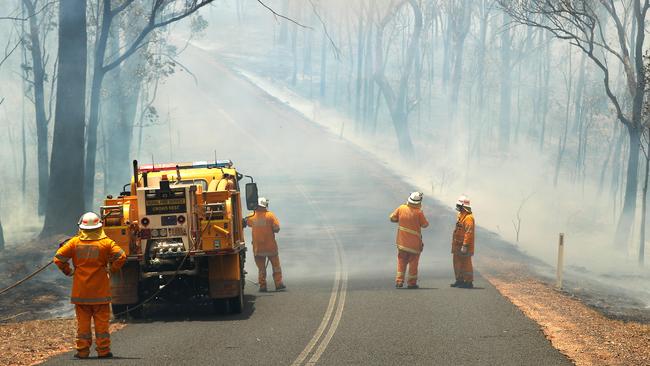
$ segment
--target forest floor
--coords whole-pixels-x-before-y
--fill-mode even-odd
[[[69,287],[71,280],[59,272],[53,264],[27,282],[14,288],[0,297],[0,323],[8,321],[47,319],[59,316],[72,316],[72,308],[69,302]],[[15,283],[49,262],[53,258],[57,244],[65,239],[61,236],[48,239],[34,239],[17,245],[12,243],[8,244],[6,250],[0,253],[0,289],[3,289]]]
[[[0,324],[0,358],[0,366],[9,365],[36,365],[53,356],[62,353],[73,351],[76,328],[75,321],[72,317],[46,320],[34,320],[5,324]],[[110,326],[111,333],[123,328],[126,324],[120,323],[115,323]]]

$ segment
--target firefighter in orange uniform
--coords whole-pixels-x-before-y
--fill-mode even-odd
[[[458,212],[456,226],[453,233],[452,244],[453,264],[456,281],[450,287],[467,288],[473,288],[473,272],[472,257],[474,254],[474,238],[475,223],[471,208],[470,201],[467,197],[461,195],[456,204],[456,209]]]
[[[429,224],[421,209],[423,193],[419,192],[413,192],[407,200],[407,204],[399,206],[390,216],[390,221],[398,223],[397,240],[398,257],[396,281],[396,287],[399,288],[403,287],[405,271],[408,263],[409,272],[407,282],[407,288],[412,289],[418,288],[417,282],[418,266],[420,254],[423,249],[423,245],[421,232],[421,228],[426,228]]]
[[[90,351],[90,347],[92,343],[91,320],[94,320],[96,344],[96,350],[99,358],[109,358],[113,356],[110,350],[110,339],[109,328],[111,293],[108,272],[116,272],[123,266],[126,260],[126,254],[114,241],[107,237],[102,228],[101,219],[95,213],[89,212],[81,217],[78,223],[80,231],[77,236],[73,237],[58,249],[54,258],[54,262],[65,275],[73,277],[71,296],[71,303],[75,304],[75,309],[77,321],[76,358],[88,358]],[[74,268],[70,267],[69,260],[72,260]]]
[[[281,291],[287,288],[283,283],[282,272],[278,252],[278,246],[274,235],[280,231],[279,222],[277,218],[272,212],[268,210],[269,200],[261,196],[258,200],[258,206],[253,215],[250,216],[245,219],[245,225],[251,227],[252,231],[252,242],[255,261],[258,268],[259,292],[267,292],[266,274],[267,258],[270,263],[273,271],[273,278],[276,291]]]
[[[222,178],[218,182],[216,190],[219,191],[224,191],[235,190],[236,186],[235,181],[233,176],[227,173],[224,173]]]

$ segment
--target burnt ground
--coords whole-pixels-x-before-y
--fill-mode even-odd
[[[53,318],[60,316],[70,315],[70,308],[61,306],[68,302],[70,279],[60,273],[53,263],[42,272],[26,282],[0,296],[0,322],[6,322]],[[64,239],[62,236],[49,239],[35,239],[19,245],[8,244],[6,250],[0,253],[0,289],[3,289],[15,283],[49,262],[55,253],[57,243]]]

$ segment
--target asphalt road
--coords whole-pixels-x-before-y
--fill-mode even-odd
[[[231,158],[243,173],[255,176],[262,194],[270,199],[271,208],[280,218],[282,229],[278,237],[287,292],[259,294],[253,286],[247,284],[244,313],[236,316],[216,316],[201,308],[181,308],[151,309],[146,321],[131,324],[112,337],[114,360],[101,360],[102,364],[136,365],[221,364],[253,365],[358,364],[387,365],[562,365],[571,363],[549,344],[537,325],[526,317],[479,275],[474,290],[453,289],[448,286],[453,277],[448,246],[454,223],[452,210],[425,201],[425,212],[432,224],[424,233],[425,250],[420,260],[420,290],[394,289],[396,254],[394,240],[396,227],[388,221],[388,214],[406,199],[411,189],[386,167],[358,149],[303,118],[228,70],[208,51],[191,48],[183,55],[184,62],[197,76],[198,84],[185,75],[177,75],[164,85],[161,96],[171,107],[169,114],[175,134],[165,126],[148,128],[145,155],[153,153],[157,162],[213,159],[215,148],[218,158]],[[47,365],[71,364],[72,354],[65,354],[48,361]],[[252,280],[257,276],[253,261],[249,260],[246,266]],[[477,255],[481,255],[482,237],[478,234]],[[91,364],[99,361],[82,361]]]

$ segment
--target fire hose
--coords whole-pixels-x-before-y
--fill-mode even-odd
[[[0,291],[0,295],[2,295],[18,286],[32,278],[44,270],[53,263],[53,261],[49,261],[48,263],[40,267],[35,271],[30,274],[12,285],[1,290]]]
[[[147,303],[152,300],[163,290],[177,278],[177,276],[186,260],[189,256],[189,251],[183,258],[183,259],[170,279],[162,286],[145,300],[132,307],[128,307],[127,310],[120,312],[112,314],[115,317],[122,315],[139,308],[144,306]]]
[[[44,270],[54,262],[51,259],[49,262],[44,265],[40,267],[35,271],[30,274],[24,278],[9,286],[1,290],[0,291],[0,295],[2,295],[17,287],[23,283],[29,280]],[[58,244],[59,248],[67,242],[67,241],[71,239],[72,238],[67,238]]]
[[[266,274],[266,272],[267,268],[270,261],[270,260],[267,256],[264,269]],[[248,279],[245,280],[256,286],[259,286],[259,283],[253,281]]]

